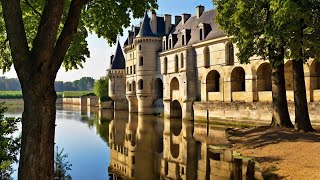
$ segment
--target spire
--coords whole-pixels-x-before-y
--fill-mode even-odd
[[[120,43],[118,40],[116,51],[112,61],[112,64],[111,69],[125,69],[125,60],[122,49],[120,45]]]
[[[135,37],[150,37],[155,36],[152,31],[150,25],[150,20],[148,16],[147,12],[146,10],[145,15],[143,21],[141,25],[140,30],[137,36]]]

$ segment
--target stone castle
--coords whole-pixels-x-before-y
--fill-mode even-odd
[[[122,50],[119,43],[115,55],[111,57],[111,65],[108,71],[109,83],[109,95],[114,101],[114,109],[127,109],[131,112],[138,112],[144,114],[164,113],[165,117],[181,118],[189,120],[194,119],[194,105],[207,104],[213,102],[272,102],[272,94],[271,70],[269,62],[259,57],[251,57],[251,64],[240,64],[236,55],[238,50],[229,40],[225,33],[218,29],[218,25],[214,21],[216,10],[205,11],[205,6],[197,6],[196,15],[184,14],[174,17],[174,24],[172,16],[167,14],[161,17],[154,13],[149,17],[147,12],[140,27],[132,27]],[[320,63],[310,59],[304,66],[308,102],[320,101]],[[293,79],[292,64],[291,60],[285,60],[285,76],[288,101],[293,101]]]

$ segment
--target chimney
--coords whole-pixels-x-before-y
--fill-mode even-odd
[[[172,21],[171,17],[172,19],[171,15],[167,14],[166,13],[164,17],[165,25],[165,34],[169,34],[170,29],[171,29],[172,24],[171,20]]]
[[[112,65],[114,56],[115,55],[111,55],[110,58],[110,65]]]
[[[182,20],[182,24],[184,24],[191,16],[191,14],[187,14],[185,13],[181,15]]]
[[[157,31],[157,16],[155,12],[153,10],[152,15],[150,21],[150,26],[153,33],[154,34],[158,34]]]
[[[175,16],[175,25],[178,25],[181,20],[181,16]]]
[[[205,7],[201,5],[200,5],[196,7],[196,12],[197,18],[200,18],[203,13],[205,9]]]

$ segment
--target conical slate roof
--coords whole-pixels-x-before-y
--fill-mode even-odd
[[[137,36],[135,37],[151,37],[155,36],[152,31],[150,25],[150,20],[146,11],[141,27],[140,26],[140,30]]]
[[[116,52],[113,59],[112,58],[112,62],[111,69],[125,69],[125,60],[122,49],[119,42],[118,43],[117,47]]]

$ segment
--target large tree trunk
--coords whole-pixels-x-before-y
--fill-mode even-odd
[[[28,79],[20,79],[23,93],[24,105],[24,111],[22,117],[22,140],[20,156],[20,161],[18,174],[18,178],[22,180],[52,180],[54,177],[54,143],[56,107],[55,105],[56,99],[56,93],[54,89],[54,79],[45,74],[36,75]]]
[[[273,103],[272,101],[273,109],[273,114],[271,126],[276,126],[293,128],[293,125],[290,119],[289,113],[288,110],[288,106],[286,96],[285,80],[284,75],[284,65],[282,62],[281,65],[273,66],[272,69],[272,97]]]
[[[294,86],[294,94],[295,114],[295,129],[298,130],[302,130],[307,132],[310,131],[314,131],[311,124],[309,116],[307,99],[306,94],[305,82],[303,65],[303,61],[301,60],[294,60],[293,62],[293,66]]]

